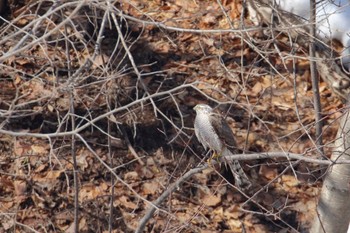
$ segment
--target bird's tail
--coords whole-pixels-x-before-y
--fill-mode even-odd
[[[232,173],[234,177],[236,186],[243,190],[250,188],[252,184],[251,182],[245,173],[239,162],[240,161],[235,160],[233,161],[227,161],[227,162]]]
[[[251,187],[252,185],[251,181],[250,181],[240,164],[239,161],[235,160],[229,160],[225,158],[226,165],[227,163],[234,177],[235,181],[235,185],[241,189],[241,190],[245,190]],[[231,151],[226,148],[225,148],[222,154],[222,155],[226,156],[230,155],[231,157],[233,154]]]

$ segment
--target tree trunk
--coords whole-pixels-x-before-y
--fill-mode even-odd
[[[337,164],[330,167],[325,178],[317,208],[317,213],[311,227],[311,233],[319,233],[323,232],[330,233],[346,233],[348,228],[350,219],[350,164]],[[334,150],[331,159],[338,163],[350,159],[350,113],[348,110],[342,117],[338,131]]]

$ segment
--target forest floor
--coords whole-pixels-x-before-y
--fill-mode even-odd
[[[153,202],[187,172],[196,167],[206,164],[205,152],[196,139],[193,130],[194,106],[199,103],[209,104],[224,115],[234,133],[239,148],[245,153],[280,151],[300,154],[313,158],[319,158],[315,142],[314,100],[307,57],[308,49],[298,45],[291,47],[287,33],[281,33],[273,39],[261,30],[243,30],[254,26],[244,12],[242,4],[236,1],[193,1],[183,0],[161,1],[129,1],[115,2],[103,31],[100,52],[92,57],[106,11],[107,1],[92,1],[81,8],[79,13],[73,11],[81,3],[72,1],[48,17],[47,13],[56,9],[51,2],[41,1],[22,2],[8,6],[9,12],[6,17],[12,25],[2,22],[2,35],[5,39],[1,41],[0,67],[0,149],[0,232],[74,232],[74,213],[79,208],[79,231],[85,232],[134,232]],[[245,171],[254,184],[251,190],[241,191],[234,184],[232,175],[223,166],[213,165],[194,175],[173,191],[147,223],[145,232],[302,232],[307,230],[314,216],[318,195],[322,185],[323,169],[317,164],[274,158],[257,160],[242,161]],[[320,94],[322,106],[324,153],[330,157],[343,104],[324,82],[320,80]],[[112,16],[115,12],[129,50],[127,56]],[[30,31],[35,39],[30,36],[21,44],[19,53],[9,54],[23,37],[21,29]],[[39,28],[30,22],[46,15]],[[72,15],[69,28],[58,24]],[[78,207],[73,200],[78,187]],[[93,63],[80,71],[89,58]],[[225,32],[233,26],[238,32]],[[128,17],[120,17],[119,11]]]

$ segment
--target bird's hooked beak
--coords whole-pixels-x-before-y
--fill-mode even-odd
[[[201,108],[203,107],[199,104],[198,104],[194,107],[192,108],[196,111],[203,109]]]
[[[197,104],[193,109],[197,112],[210,112],[211,110],[211,109],[208,105],[202,104]]]

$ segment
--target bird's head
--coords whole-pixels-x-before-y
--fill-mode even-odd
[[[213,109],[209,106],[205,104],[197,104],[193,109],[198,113],[209,113],[213,111]]]

